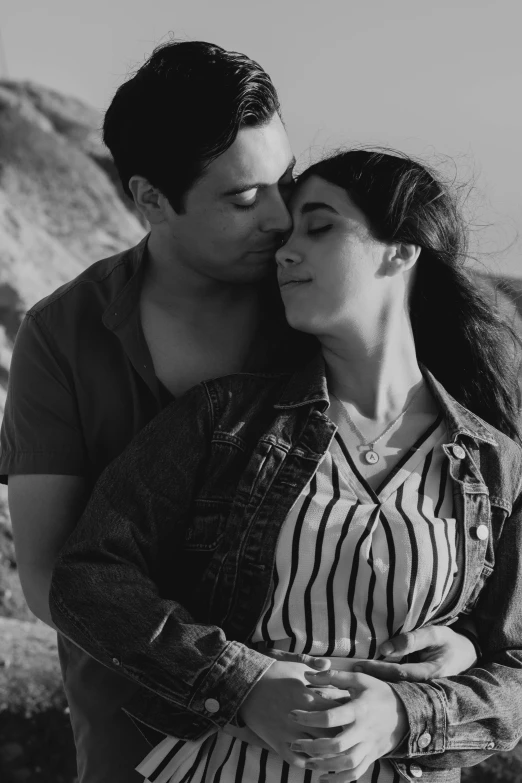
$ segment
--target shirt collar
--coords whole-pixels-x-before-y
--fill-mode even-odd
[[[124,271],[122,285],[114,294],[102,317],[103,324],[110,330],[115,331],[121,325],[138,306],[147,252],[147,245],[150,234],[147,234],[136,246],[124,252],[121,256],[118,263],[123,266]]]
[[[289,409],[314,404],[323,412],[329,407],[329,399],[324,360],[319,350],[309,362],[292,374],[281,395],[275,407],[279,409]],[[451,439],[455,441],[459,435],[465,435],[478,441],[482,441],[494,446],[498,446],[491,429],[474,414],[454,399],[434,377],[425,366],[420,367],[431,391],[438,403],[445,418]]]

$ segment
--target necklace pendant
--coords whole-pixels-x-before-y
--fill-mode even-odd
[[[372,448],[369,449],[369,450],[364,453],[364,458],[367,463],[371,465],[372,465],[376,464],[379,460],[380,458],[376,451]]]

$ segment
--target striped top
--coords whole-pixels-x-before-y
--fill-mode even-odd
[[[414,629],[429,621],[448,593],[457,572],[456,529],[447,459],[441,447],[448,436],[440,416],[400,461],[375,492],[361,476],[338,431],[316,472],[296,501],[280,531],[277,548],[272,593],[253,637],[253,642],[298,652],[347,658],[376,658],[378,646],[396,633]],[[159,783],[225,783],[316,783],[321,773],[290,767],[276,754],[239,741],[220,731],[197,743],[176,743],[170,738],[149,755],[139,771]],[[399,777],[389,761],[383,759],[374,763],[360,780],[364,783],[399,783]]]
[[[318,655],[375,658],[379,644],[397,633],[414,629],[427,622],[446,596],[457,570],[455,527],[451,481],[448,474],[448,462],[441,447],[446,438],[446,429],[440,417],[421,437],[374,492],[361,475],[338,432],[314,476],[294,505],[281,530],[277,548],[272,597],[252,639],[278,648]]]

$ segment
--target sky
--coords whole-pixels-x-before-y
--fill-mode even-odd
[[[103,111],[117,87],[156,47],[174,34],[177,38],[206,40],[245,53],[262,64],[278,88],[288,132],[301,167],[336,145],[376,144],[394,147],[421,157],[461,185],[473,185],[465,206],[472,230],[472,246],[479,263],[491,271],[522,277],[522,200],[521,196],[522,82],[522,3],[518,0],[292,0],[86,0],[0,0],[0,34],[3,42],[4,60],[10,78],[29,79],[78,97]]]

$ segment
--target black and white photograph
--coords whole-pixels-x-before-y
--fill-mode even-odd
[[[517,0],[395,0],[264,0],[89,0],[1,0],[0,22],[0,783],[522,783],[522,46],[522,7]]]

